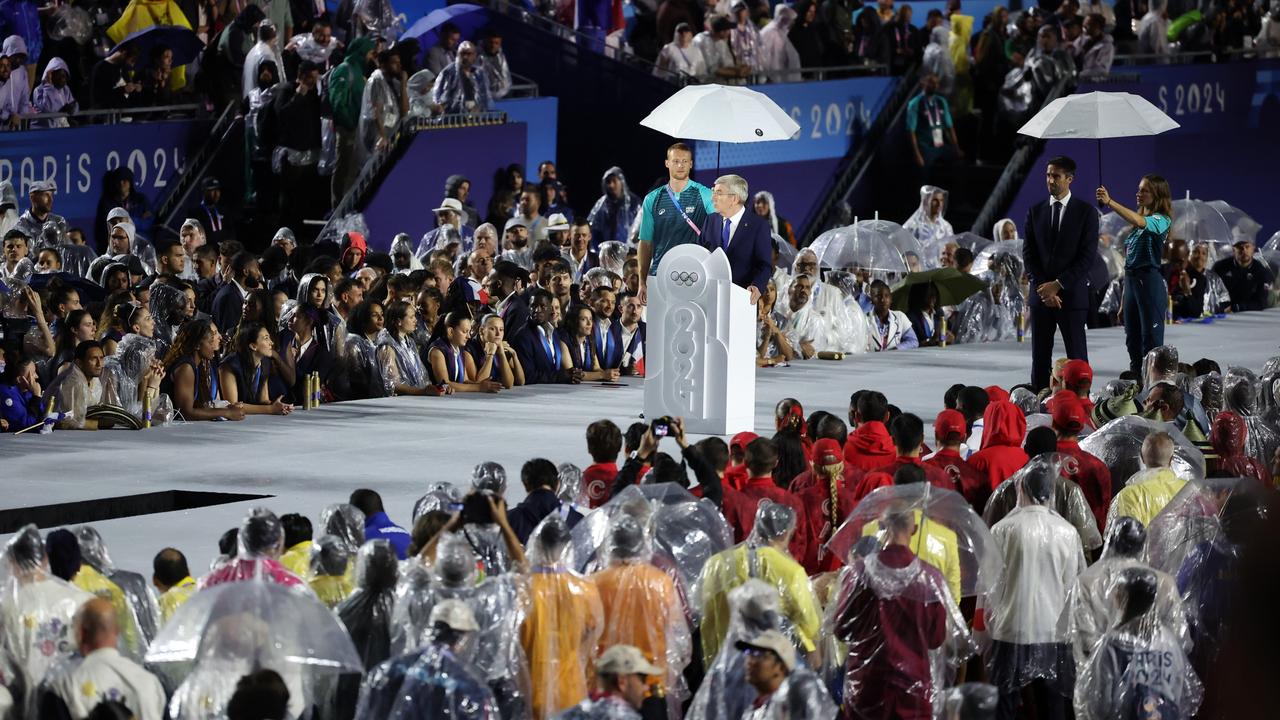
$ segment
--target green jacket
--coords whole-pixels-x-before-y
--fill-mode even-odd
[[[373,41],[367,37],[361,37],[352,41],[348,48],[343,62],[331,71],[328,89],[328,97],[336,125],[343,130],[355,131],[358,125],[365,82],[364,64],[366,55],[375,47]]]

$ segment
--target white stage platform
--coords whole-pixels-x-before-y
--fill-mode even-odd
[[[117,565],[149,574],[153,555],[168,544],[186,553],[194,573],[201,574],[215,555],[218,535],[237,524],[249,507],[262,503],[278,513],[301,512],[314,519],[326,504],[345,501],[352,489],[366,485],[381,492],[393,521],[408,526],[413,504],[429,481],[467,482],[474,464],[494,459],[508,468],[511,503],[523,496],[519,480],[520,464],[535,456],[587,466],[584,429],[594,419],[609,418],[624,428],[639,419],[642,401],[641,380],[622,388],[550,386],[521,389],[496,396],[464,395],[447,398],[397,398],[328,405],[287,418],[253,417],[241,423],[196,423],[146,431],[59,432],[44,436],[0,436],[0,507],[12,509],[169,490],[251,493],[275,496],[268,499],[96,522]],[[921,414],[929,425],[941,406],[944,390],[955,382],[1008,387],[1028,380],[1030,344],[1001,343],[856,356],[841,362],[811,361],[757,372],[756,431],[772,433],[774,403],[784,396],[798,397],[808,413],[821,408],[846,417],[849,393],[861,388],[879,389],[904,410]],[[1280,353],[1280,310],[1231,317],[1208,325],[1178,325],[1167,329],[1166,342],[1178,346],[1186,363],[1204,357],[1257,370],[1267,358]],[[1090,332],[1090,357],[1098,379],[1113,378],[1128,365],[1121,328]]]

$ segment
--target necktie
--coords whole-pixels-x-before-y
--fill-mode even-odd
[[[1060,224],[1062,206],[1061,202],[1052,202],[1051,231],[1051,237],[1056,239]]]
[[[731,225],[729,219],[724,219],[722,227],[722,249],[727,250],[730,240]]]

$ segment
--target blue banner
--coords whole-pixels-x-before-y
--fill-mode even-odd
[[[866,77],[827,81],[760,85],[752,88],[770,97],[800,125],[800,134],[793,140],[743,144],[723,143],[719,149],[721,167],[746,167],[760,165],[841,158],[847,153],[858,135],[870,125],[893,90],[898,79],[889,77]],[[695,165],[703,170],[717,167],[717,143],[698,141],[695,150]]]
[[[92,225],[103,189],[103,174],[123,165],[131,168],[135,179],[135,192],[142,194],[152,207],[167,193],[170,181],[182,170],[192,142],[201,137],[209,124],[196,120],[175,120],[162,122],[88,126],[75,128],[30,130],[22,132],[0,133],[0,181],[11,181],[18,195],[20,212],[30,206],[26,195],[32,181],[53,180],[57,187],[53,211],[66,217],[70,226],[83,228],[93,238]],[[139,223],[141,231],[151,223]]]

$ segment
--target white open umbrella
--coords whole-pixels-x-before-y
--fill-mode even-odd
[[[1017,131],[1021,134],[1042,139],[1092,139],[1098,141],[1099,185],[1103,185],[1102,178],[1102,152],[1101,139],[1146,136],[1160,134],[1179,127],[1178,123],[1141,96],[1120,92],[1091,92],[1072,95],[1055,100],[1043,108]]]
[[[766,95],[745,87],[717,85],[690,85],[680,89],[643,119],[640,124],[673,137],[685,139],[737,143],[760,142],[790,139],[798,134],[800,127],[785,111]]]

